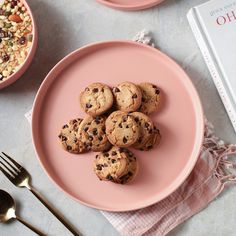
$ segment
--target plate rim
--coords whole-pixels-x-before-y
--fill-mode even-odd
[[[176,190],[180,187],[183,182],[187,179],[196,164],[198,157],[200,153],[204,138],[204,118],[203,107],[198,93],[191,79],[184,70],[177,62],[167,55],[159,50],[148,45],[136,42],[129,40],[110,40],[96,43],[92,43],[81,47],[73,51],[61,59],[49,72],[41,84],[37,92],[33,103],[32,114],[31,133],[33,145],[37,158],[41,166],[46,174],[53,183],[61,190],[73,199],[78,202],[84,205],[95,209],[113,212],[124,212],[136,210],[147,207],[159,202],[172,194]],[[182,173],[176,178],[179,178],[178,184],[176,184],[173,188],[172,183],[169,187],[170,189],[167,195],[156,200],[152,200],[153,198],[147,203],[139,204],[139,206],[127,207],[123,207],[122,209],[118,209],[114,206],[113,208],[94,205],[83,200],[79,199],[74,196],[70,192],[65,190],[53,177],[47,170],[47,168],[44,164],[42,159],[39,154],[39,150],[38,146],[40,146],[36,141],[37,132],[34,131],[37,125],[35,123],[36,117],[40,113],[36,111],[40,108],[40,96],[43,91],[44,86],[45,87],[48,80],[57,68],[67,60],[67,59],[76,54],[80,55],[82,53],[86,50],[88,50],[92,47],[98,47],[110,45],[111,44],[129,44],[132,46],[139,46],[154,52],[158,52],[163,57],[171,61],[187,77],[190,88],[194,93],[194,109],[196,113],[196,106],[199,110],[198,119],[197,119],[200,126],[199,129],[199,140],[195,144],[196,147],[192,150],[192,157],[194,150],[196,155],[192,158],[191,163],[186,163],[191,166],[188,169],[184,174]]]
[[[121,4],[117,4],[109,2],[106,0],[95,0],[98,2],[109,7],[121,10],[130,11],[134,11],[147,9],[157,5],[161,3],[166,0],[152,0],[152,1],[150,0],[148,3],[144,4],[138,4],[131,6],[125,6]]]

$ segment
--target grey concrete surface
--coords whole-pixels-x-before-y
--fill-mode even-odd
[[[53,65],[71,51],[89,43],[106,40],[119,39],[131,39],[136,33],[145,28],[152,31],[159,48],[177,61],[190,76],[198,91],[202,100],[206,116],[214,124],[217,134],[228,142],[236,142],[236,137],[226,113],[187,23],[186,16],[187,11],[193,6],[205,2],[201,0],[167,0],[159,6],[148,10],[136,12],[124,12],[110,9],[99,4],[92,0],[28,0],[33,11],[39,28],[39,45],[35,59],[29,69],[21,79],[11,86],[0,92],[0,149],[13,154],[32,174],[34,184],[47,198],[58,209],[72,222],[84,236],[118,236],[117,232],[103,216],[98,211],[79,204],[67,196],[54,186],[43,171],[36,159],[31,140],[30,126],[24,115],[31,107],[36,93],[40,84]],[[224,193],[206,209],[175,229],[169,236],[206,236],[210,235],[219,236],[234,236],[236,231],[236,188],[232,187]],[[10,192],[16,199],[18,206],[18,213],[24,218],[40,228],[50,235],[70,235],[66,230],[28,191],[15,188],[0,174],[0,187]],[[0,236],[29,236],[34,234],[17,222],[12,222],[6,225],[0,224]]]

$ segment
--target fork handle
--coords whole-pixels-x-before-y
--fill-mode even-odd
[[[47,235],[43,233],[37,229],[33,226],[28,223],[22,219],[20,217],[16,216],[16,220],[17,220],[21,223],[27,227],[40,236],[45,236]]]
[[[29,189],[42,204],[57,218],[71,233],[76,236],[80,236],[79,235],[76,231],[70,224],[66,222],[66,220],[59,215],[60,214],[56,212],[55,209],[54,209],[44,200],[42,196],[38,195],[40,194],[38,193],[31,187]]]

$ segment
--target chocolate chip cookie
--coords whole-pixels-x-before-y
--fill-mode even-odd
[[[59,137],[61,143],[63,148],[67,151],[71,153],[76,153],[74,154],[82,153],[86,151],[87,151],[85,145],[82,141],[78,135],[78,129],[82,121],[83,120],[79,118],[70,121],[62,127],[62,128],[58,137]]]
[[[113,88],[113,92],[115,99],[117,109],[122,110],[120,111],[130,112],[135,111],[140,107],[141,103],[142,96],[140,88],[134,84],[130,82],[124,82]]]
[[[110,143],[116,146],[122,147],[126,147],[130,146],[136,142],[139,136],[139,129],[138,125],[134,119],[134,117],[125,112],[121,111],[115,111],[108,117],[105,124],[106,126],[106,133]]]
[[[92,116],[95,116],[103,114],[111,108],[113,104],[114,98],[113,100],[113,95],[111,90],[107,85],[100,83],[94,83],[92,84],[91,84],[87,87],[85,89],[80,95],[80,103],[83,110],[88,114]]]
[[[152,149],[156,146],[159,145],[160,141],[161,141],[161,137],[160,130],[154,126],[153,132],[151,136],[149,137],[145,143],[143,143],[143,146],[139,148],[142,151],[148,151]]]
[[[87,116],[81,123],[79,127],[78,133],[81,138],[82,141],[85,145],[88,150],[93,150],[91,151],[98,152],[103,151],[109,149],[111,145],[109,142],[105,132],[105,122],[106,118],[102,116],[95,116],[97,117]]]
[[[135,143],[133,145],[134,148],[139,149],[143,147],[150,138],[152,135],[154,131],[154,126],[152,121],[149,117],[144,114],[140,112],[134,112],[130,114],[134,117],[134,119],[139,127],[139,137]]]
[[[159,88],[157,86],[150,83],[142,83],[138,85],[141,89],[142,95],[142,102],[139,111],[140,111],[146,114],[150,114],[156,111],[160,108],[161,102],[161,92]]]
[[[101,180],[110,181],[115,183],[124,184],[132,180],[136,175],[138,170],[138,166],[136,158],[133,154],[133,153],[128,150],[124,148],[113,147],[110,151],[97,154],[93,164],[93,168],[95,173],[98,177]]]

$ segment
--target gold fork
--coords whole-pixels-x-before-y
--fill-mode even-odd
[[[18,163],[8,155],[3,152],[1,153],[5,156],[0,155],[1,160],[0,161],[0,171],[16,186],[22,188],[26,188],[33,193],[38,200],[40,200],[43,205],[61,222],[73,235],[78,236],[79,236],[75,229],[74,229],[49,205],[35,190],[32,186],[30,182],[31,182],[31,177],[27,170],[24,168]]]

